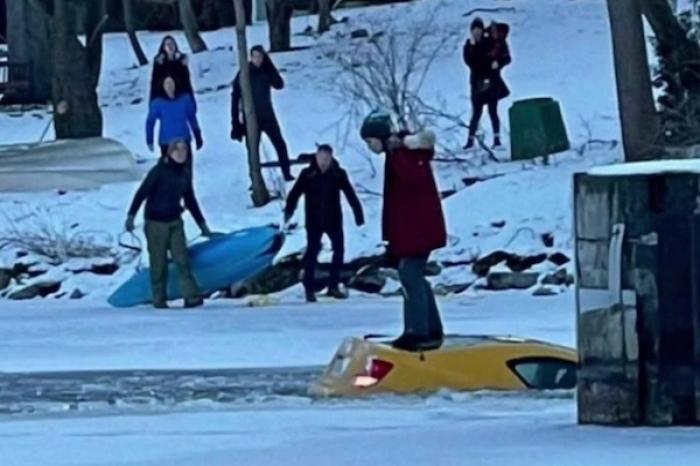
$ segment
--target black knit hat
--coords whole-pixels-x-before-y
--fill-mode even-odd
[[[386,141],[392,134],[394,127],[391,117],[388,113],[378,110],[376,110],[369,115],[364,120],[360,130],[360,134],[363,139],[374,138]]]
[[[479,17],[477,17],[472,21],[470,30],[479,29],[485,30],[485,26],[483,20]]]
[[[254,52],[258,52],[262,54],[262,55],[266,55],[266,52],[263,46],[261,45],[256,45],[251,48],[251,54]]]

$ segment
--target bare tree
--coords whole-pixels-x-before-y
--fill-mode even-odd
[[[52,41],[52,98],[54,106],[54,124],[57,139],[93,137],[102,135],[103,123],[102,115],[98,103],[96,88],[99,79],[102,50],[102,32],[106,23],[106,0],[88,3],[89,10],[85,16],[85,30],[87,38],[84,45],[79,39],[75,20],[77,16],[76,5],[68,0],[54,0],[50,24]],[[31,0],[39,8],[44,7],[36,0]]]
[[[646,45],[643,28],[640,0],[607,0],[611,27],[618,99],[622,129],[623,144],[626,161],[637,161],[652,158],[654,149],[659,133],[657,117],[652,93],[651,78],[646,51]]]
[[[371,30],[379,31],[363,42],[351,41],[348,48],[334,48],[328,51],[338,69],[331,87],[346,110],[342,120],[350,127],[357,124],[368,111],[381,107],[393,113],[401,127],[417,129],[434,122],[436,117],[446,117],[451,123],[460,118],[431,108],[420,95],[434,62],[449,43],[458,37],[458,31],[447,29],[442,25],[437,24],[436,18],[440,7],[413,25],[403,25],[374,23],[370,26]]]
[[[246,24],[243,0],[233,0],[236,14],[236,29],[238,53],[240,68],[239,84],[241,89],[246,125],[246,142],[248,154],[250,176],[252,188],[252,200],[255,207],[265,206],[271,200],[261,171],[259,147],[260,134],[256,116],[250,79],[250,72],[247,54]]]
[[[125,28],[132,47],[137,57],[140,66],[148,65],[148,60],[137,38],[134,26],[133,17],[133,0],[122,0],[123,13]]]
[[[318,12],[319,16],[318,31],[319,34],[322,34],[330,30],[330,26],[332,25],[334,21],[331,14],[332,4],[335,2],[332,0],[318,0]]]
[[[192,51],[192,53],[197,53],[208,50],[206,44],[200,35],[196,16],[192,7],[191,0],[177,0],[177,3],[180,17],[180,21],[183,27],[187,40]]]
[[[293,6],[290,0],[266,0],[267,16],[269,27],[269,33],[270,47],[271,51],[286,51],[291,49],[291,20],[293,12]]]

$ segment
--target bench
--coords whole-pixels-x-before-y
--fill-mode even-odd
[[[17,92],[29,89],[30,85],[29,75],[30,77],[30,68],[28,63],[10,62],[0,62],[0,94],[5,95],[10,95]]]

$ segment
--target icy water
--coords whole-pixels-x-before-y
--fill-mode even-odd
[[[382,395],[353,400],[316,398],[308,395],[308,387],[322,372],[323,366],[307,367],[251,369],[93,371],[71,372],[0,373],[0,420],[49,416],[134,414],[147,412],[162,413],[177,410],[204,410],[266,408],[279,408],[313,404],[319,407],[331,407],[338,404],[364,406],[376,404],[397,406],[463,403],[476,404],[497,398],[500,404],[518,406],[523,399],[560,400],[573,400],[573,391],[539,392],[487,392],[468,393],[442,392],[424,395]]]

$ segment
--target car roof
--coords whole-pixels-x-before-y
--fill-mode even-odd
[[[465,348],[491,344],[509,344],[513,345],[524,344],[538,344],[556,348],[571,349],[563,346],[548,342],[509,335],[467,335],[451,334],[444,337],[440,349],[450,349]],[[365,337],[365,340],[384,345],[391,345],[393,338],[383,335],[370,335]]]

